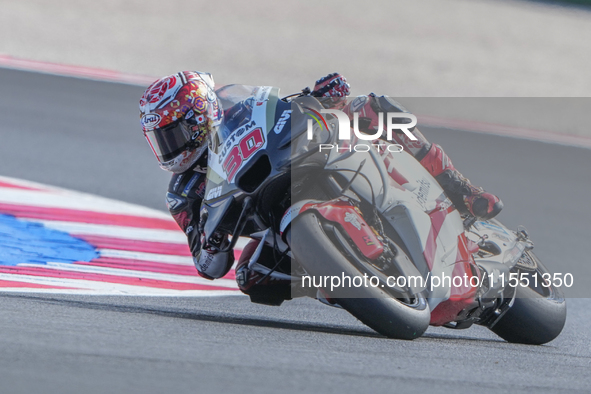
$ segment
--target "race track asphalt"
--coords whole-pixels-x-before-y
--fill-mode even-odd
[[[278,308],[255,305],[243,297],[181,298],[143,297],[102,297],[0,293],[0,393],[96,393],[115,392],[136,393],[321,392],[325,393],[362,392],[539,392],[591,392],[590,312],[584,286],[579,286],[578,298],[569,298],[567,326],[556,340],[545,346],[510,345],[480,326],[461,331],[430,327],[425,336],[413,342],[384,339],[344,312],[307,299],[290,301]],[[143,90],[138,87],[0,69],[0,174],[110,197],[163,210],[168,175],[157,166],[139,128],[137,102]],[[507,206],[498,218],[510,227],[525,223],[536,244],[536,252],[553,271],[573,272],[582,283],[591,277],[586,245],[588,237],[591,151],[584,149],[452,130],[424,129],[426,137],[443,145],[459,169],[475,182],[500,195]]]

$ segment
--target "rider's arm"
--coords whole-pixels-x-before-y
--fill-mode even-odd
[[[203,245],[203,237],[200,231],[200,209],[206,186],[206,174],[204,169],[206,164],[206,158],[202,158],[195,167],[181,174],[174,174],[169,185],[167,196],[167,205],[172,216],[186,235],[194,262],[200,276],[209,279],[221,278],[229,271],[234,261],[233,251],[225,252],[218,252],[207,244]],[[227,244],[227,236],[222,234],[220,244]]]
[[[193,256],[197,256],[201,249],[201,243],[199,231],[199,211],[204,195],[206,174],[190,170],[181,174],[174,174],[171,179],[166,197],[167,206],[172,216],[183,231],[187,236],[190,249]]]
[[[378,113],[397,112],[408,112],[399,103],[386,96],[377,96],[373,93],[367,96],[359,96],[352,100],[345,100],[350,93],[350,86],[344,76],[338,73],[332,73],[316,81],[314,88],[311,93],[312,96],[320,98],[323,106],[332,108],[341,109],[351,117],[353,112],[358,112],[360,121],[366,123],[367,130],[372,130],[378,127]],[[406,151],[412,154],[417,160],[421,160],[427,153],[432,146],[418,129],[414,128],[413,133],[418,140],[410,140],[404,133],[394,133],[393,140],[387,142],[401,144]]]
[[[354,112],[359,113],[359,123],[365,123],[365,127],[368,132],[373,134],[379,125],[378,114],[392,112],[408,112],[401,104],[387,96],[379,96],[372,93],[366,96],[358,96],[345,106],[343,110],[351,119]],[[402,145],[405,151],[409,152],[419,161],[425,156],[431,147],[431,144],[416,127],[411,129],[412,133],[417,139],[412,141],[406,134],[396,129],[392,136],[392,140],[387,142]]]

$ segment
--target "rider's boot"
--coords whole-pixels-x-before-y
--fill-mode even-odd
[[[464,214],[468,213],[478,218],[486,220],[494,217],[503,209],[503,203],[498,197],[490,193],[485,192],[482,188],[472,185],[469,180],[462,175],[459,171],[455,169],[450,159],[440,146],[432,143],[429,152],[419,161],[438,182],[459,211]]]

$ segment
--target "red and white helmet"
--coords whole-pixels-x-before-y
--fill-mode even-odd
[[[140,118],[144,134],[159,162],[162,169],[176,173],[181,173],[187,170],[200,158],[207,148],[209,134],[220,125],[222,118],[222,110],[214,89],[214,82],[211,74],[193,71],[184,71],[160,79],[151,84],[146,90],[140,100]]]

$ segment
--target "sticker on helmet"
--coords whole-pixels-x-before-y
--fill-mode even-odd
[[[177,80],[175,76],[170,76],[166,78],[158,81],[149,87],[146,93],[145,97],[149,103],[153,104],[161,101],[164,97],[173,94],[167,94],[169,90],[177,85]]]
[[[195,111],[191,110],[186,114],[185,119],[189,119],[194,116],[194,112]]]
[[[202,145],[204,139],[205,133],[200,132],[202,131],[196,131],[191,138],[195,145],[198,146],[198,147]]]
[[[147,113],[149,114],[145,114],[141,119],[141,122],[145,130],[146,129],[150,129],[154,127],[159,124],[161,120],[161,116],[159,114],[153,113]]]
[[[199,111],[204,111],[206,108],[207,104],[205,100],[202,99],[204,98],[198,97],[196,99],[195,97],[194,105],[195,109]]]

